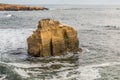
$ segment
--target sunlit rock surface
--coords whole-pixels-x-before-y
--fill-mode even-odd
[[[34,6],[25,6],[21,5],[9,4],[0,4],[0,11],[14,11],[27,10],[49,10],[47,8]]]
[[[44,19],[40,21],[39,20],[38,29],[27,39],[28,47],[28,53],[33,56],[40,57],[55,56],[57,56],[65,54],[67,52],[74,52],[82,50],[79,47],[79,42],[77,37],[77,33],[76,30],[75,30],[71,27],[67,25],[62,24],[59,22],[54,20],[48,19]]]

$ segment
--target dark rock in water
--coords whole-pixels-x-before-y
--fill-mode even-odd
[[[41,7],[31,6],[25,6],[21,5],[9,4],[0,4],[0,11],[14,11],[27,10],[48,10],[48,8]]]
[[[38,57],[56,56],[62,55],[68,51],[69,52],[74,52],[79,51],[82,49],[80,48],[79,47],[79,42],[77,36],[77,32],[71,27],[67,25],[62,24],[57,21],[49,19],[44,19],[40,21],[39,22],[38,29],[35,31],[34,32],[27,40],[28,46],[28,53],[33,56]]]

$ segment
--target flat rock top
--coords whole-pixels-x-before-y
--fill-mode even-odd
[[[26,6],[22,5],[10,4],[0,4],[0,11],[13,11],[26,10],[48,10],[48,8],[36,6]]]

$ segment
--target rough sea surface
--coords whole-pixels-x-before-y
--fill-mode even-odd
[[[49,6],[51,10],[45,11],[1,11],[0,14],[0,80],[120,80],[120,8],[96,8],[98,7],[90,8],[85,8],[78,6],[65,6],[61,5],[63,6]],[[76,53],[78,54],[68,53],[67,55],[61,56],[42,58],[37,58],[31,57],[27,55],[27,45],[26,41],[27,37],[31,35],[34,30],[37,29],[38,21],[45,18],[51,18],[62,22],[70,25],[75,28],[78,32],[78,35],[80,43],[80,47],[82,47],[83,51],[81,52]]]

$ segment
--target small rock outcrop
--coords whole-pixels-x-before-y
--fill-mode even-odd
[[[57,21],[49,19],[44,19],[40,21],[39,20],[38,29],[27,39],[28,47],[28,52],[31,56],[40,57],[56,56],[62,55],[66,53],[67,52],[74,52],[82,50],[79,47],[79,42],[77,36],[77,32],[71,27],[67,25],[62,24]]]
[[[25,6],[21,5],[9,4],[0,4],[0,11],[18,11],[22,10],[20,11],[29,10],[48,10],[48,8],[41,7],[33,6]]]

